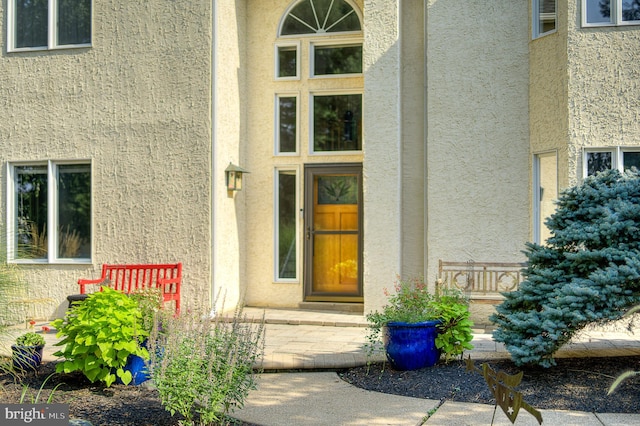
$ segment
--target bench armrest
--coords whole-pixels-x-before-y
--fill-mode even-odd
[[[181,277],[177,277],[175,278],[159,278],[157,281],[159,287],[163,287],[166,285],[172,284],[176,284],[176,288],[178,293],[181,281]],[[164,293],[164,288],[163,291]]]
[[[86,294],[85,290],[86,292],[85,286],[88,285],[103,284],[108,283],[108,280],[103,278],[100,278],[96,279],[80,279],[79,278],[78,283],[80,286],[80,294]]]

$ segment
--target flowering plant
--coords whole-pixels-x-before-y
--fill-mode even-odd
[[[394,294],[385,288],[384,293],[388,298],[388,304],[383,307],[381,312],[377,311],[367,314],[367,320],[372,326],[379,328],[390,322],[401,322],[414,323],[436,319],[437,315],[434,304],[435,296],[429,292],[426,284],[421,277],[411,278],[404,281],[399,275],[394,285]]]
[[[435,294],[429,293],[427,285],[422,277],[416,277],[404,280],[399,275],[394,285],[395,292],[391,293],[385,288],[385,294],[388,298],[388,304],[383,307],[381,311],[374,311],[366,315],[369,326],[368,342],[365,346],[369,355],[373,354],[381,345],[382,328],[392,322],[417,323],[432,320],[438,320],[438,335],[435,342],[437,348],[444,352],[446,361],[457,355],[461,356],[464,350],[474,348],[470,343],[473,337],[471,330],[473,324],[469,318],[468,300],[461,292],[453,290],[445,290]]]

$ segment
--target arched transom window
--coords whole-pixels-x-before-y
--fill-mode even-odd
[[[361,31],[361,29],[359,17],[352,6],[346,0],[303,0],[297,4],[289,11],[282,24],[279,36],[312,34]]]

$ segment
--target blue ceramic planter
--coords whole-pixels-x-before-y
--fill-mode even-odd
[[[437,362],[440,357],[440,351],[435,347],[435,342],[438,332],[437,325],[441,322],[437,320],[416,323],[394,322],[388,323],[383,329],[383,340],[387,359],[395,370],[413,370],[422,368],[432,366]]]
[[[22,346],[12,345],[12,359],[14,368],[24,371],[35,370],[40,366],[42,359],[44,345],[36,346]]]

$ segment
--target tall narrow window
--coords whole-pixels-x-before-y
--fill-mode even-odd
[[[313,148],[314,152],[325,151],[358,151],[362,149],[361,143],[362,119],[362,95],[358,94],[351,95],[313,95]]]
[[[551,235],[550,231],[545,223],[546,219],[555,212],[555,202],[558,196],[557,156],[555,152],[550,153],[538,154],[535,157],[535,176],[537,191],[535,195],[535,206],[534,241],[540,244],[544,243]]]
[[[15,168],[15,232],[16,258],[41,259],[46,259],[48,250],[47,243],[48,199],[48,179],[46,166],[24,166]]]
[[[13,191],[8,212],[13,229],[9,234],[9,252],[11,260],[58,261],[63,259],[70,260],[89,260],[91,256],[91,173],[89,164],[57,164],[52,162],[47,165],[35,165],[13,166],[10,172]]]
[[[293,96],[278,96],[277,99],[277,153],[295,153],[297,150],[297,97]]]
[[[276,217],[277,231],[277,252],[276,256],[277,262],[277,279],[297,279],[297,199],[296,195],[297,191],[296,172],[293,170],[277,170],[277,213]]]
[[[91,45],[92,21],[92,0],[9,0],[9,21],[8,30],[9,50],[20,49],[50,49],[63,47],[86,46]]]
[[[91,230],[90,225],[91,201],[90,197],[91,177],[89,165],[84,164],[80,165],[58,165],[57,194],[57,254],[59,258],[90,258],[90,253]]]
[[[556,30],[557,17],[556,12],[556,0],[533,0],[533,38],[537,38],[552,32]]]

